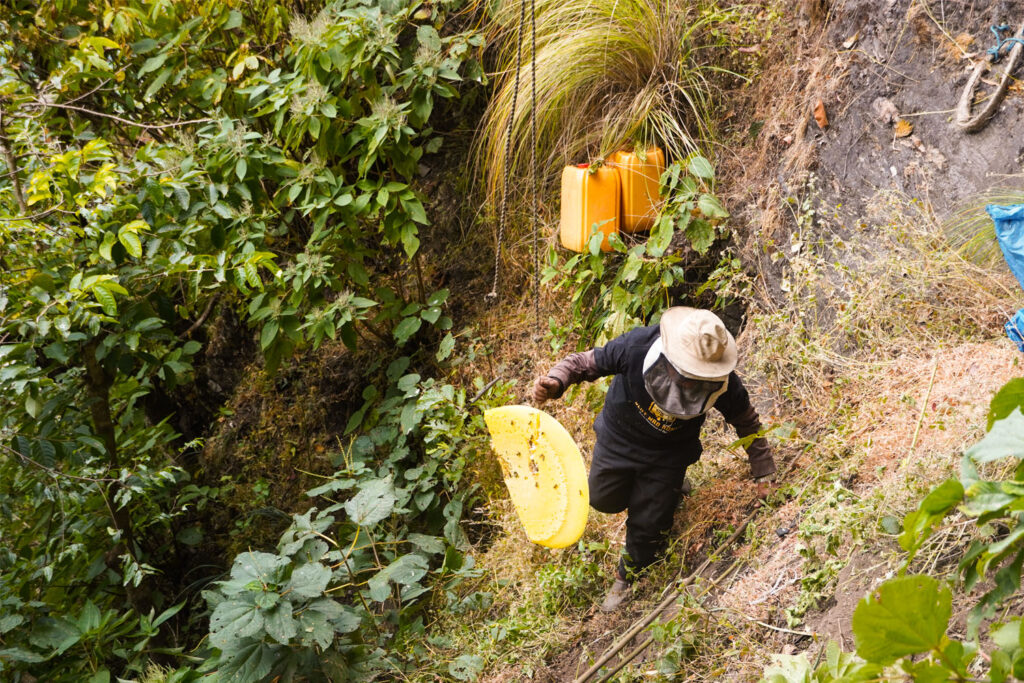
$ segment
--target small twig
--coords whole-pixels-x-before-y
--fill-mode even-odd
[[[930,379],[913,436],[907,455],[908,459],[913,452],[917,442],[932,389],[934,385],[935,377],[937,372],[938,356],[936,355],[934,360]]]
[[[490,388],[492,388],[502,378],[494,378],[489,382],[474,396],[467,403],[472,404],[476,402],[486,394]]]
[[[798,631],[781,627],[774,626],[748,616],[742,612],[733,608],[723,607],[714,608],[709,612],[727,611],[731,612],[747,620],[747,621],[775,631],[806,637],[810,637],[814,638],[818,634],[802,631]]]
[[[195,119],[163,124],[146,124],[133,121],[116,116],[72,105],[59,103],[49,103],[36,100],[34,105],[44,107],[51,107],[78,111],[90,115],[109,119],[134,127],[141,128],[147,130],[156,130],[177,127],[194,124],[212,122],[216,119],[208,118]]]
[[[24,461],[42,470],[55,479],[64,478],[95,483],[108,483],[120,481],[118,478],[95,478],[69,474],[51,468],[25,455],[14,449],[0,443],[0,447]]]
[[[216,295],[211,296],[203,312],[200,316],[183,334],[178,336],[179,339],[187,338],[201,326],[205,321],[211,312],[218,297]]]
[[[45,217],[59,210],[59,205],[39,213],[13,218],[0,218],[0,223],[8,223],[26,221],[34,221]]]

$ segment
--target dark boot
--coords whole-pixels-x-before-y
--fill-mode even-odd
[[[600,608],[601,612],[614,612],[630,601],[632,597],[632,585],[617,575]]]

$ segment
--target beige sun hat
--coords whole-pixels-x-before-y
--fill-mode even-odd
[[[677,369],[700,378],[719,378],[727,376],[737,366],[738,354],[736,342],[719,317],[710,311],[679,306],[667,309],[661,317],[660,330],[664,355]]]

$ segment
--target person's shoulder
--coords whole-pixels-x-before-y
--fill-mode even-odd
[[[628,347],[642,347],[646,350],[655,339],[660,335],[659,326],[658,325],[648,326],[637,327],[624,333],[610,342],[622,345]]]

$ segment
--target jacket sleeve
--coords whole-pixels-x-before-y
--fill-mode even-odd
[[[601,377],[625,372],[628,364],[628,353],[631,345],[635,339],[634,335],[637,331],[632,331],[611,340],[604,346],[569,355],[550,369],[546,375],[559,381],[561,385],[559,394],[553,398],[559,398],[570,385],[587,381],[593,381]]]
[[[722,401],[717,402],[716,406],[727,422],[733,426],[738,436],[742,438],[759,432],[762,428],[758,414],[749,399],[749,394],[735,372],[730,375],[729,381],[730,385]],[[746,448],[752,477],[757,478],[775,473],[776,469],[770,445],[764,437],[759,437],[751,442]]]
[[[595,359],[595,350],[591,349],[585,352],[573,353],[562,360],[550,369],[546,375],[559,381],[561,385],[558,394],[555,398],[559,398],[570,385],[585,381],[592,381],[603,375],[598,369]]]

